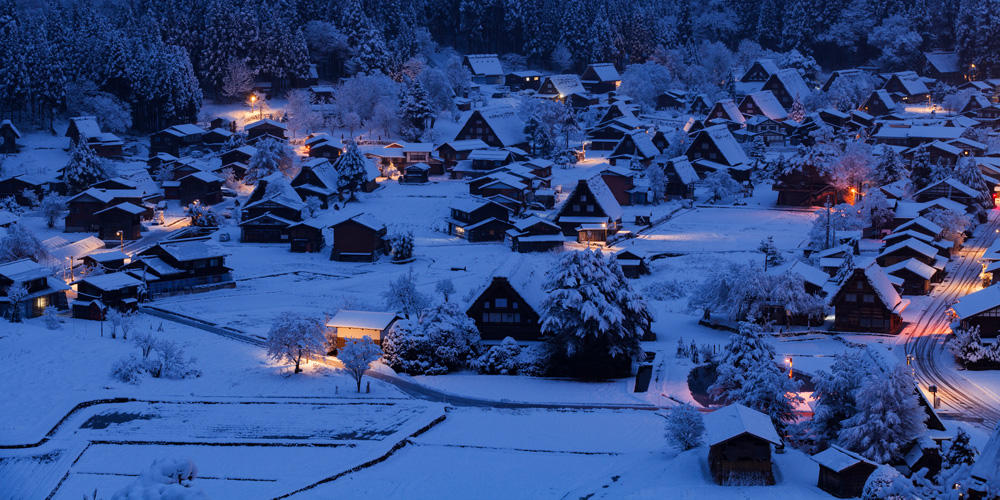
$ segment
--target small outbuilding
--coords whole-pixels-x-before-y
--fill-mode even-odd
[[[879,465],[855,453],[835,445],[831,446],[825,450],[811,457],[819,466],[818,487],[836,497],[841,498],[861,497],[867,479]]]
[[[366,336],[376,343],[381,344],[382,340],[400,318],[396,313],[349,310],[340,310],[326,322],[330,347],[334,349],[344,348],[348,339],[361,339]]]
[[[386,240],[387,229],[384,224],[371,215],[362,213],[333,225],[333,242],[330,260],[343,261],[372,262],[377,260],[381,254],[387,253],[388,247]]]
[[[775,483],[772,467],[771,445],[781,445],[781,439],[768,415],[738,404],[733,404],[705,415],[706,441],[709,448],[709,465],[714,481],[721,485],[748,485],[752,484],[771,485]]]

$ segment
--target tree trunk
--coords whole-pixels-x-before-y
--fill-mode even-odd
[[[355,377],[356,379],[356,388],[358,393],[360,393],[361,382],[363,377],[363,373]]]

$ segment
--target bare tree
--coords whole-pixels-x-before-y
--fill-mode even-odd
[[[273,323],[266,342],[267,353],[270,358],[278,362],[290,362],[295,364],[294,373],[301,373],[301,361],[311,355],[319,356],[324,354],[325,337],[323,323],[317,319],[297,313],[284,312]]]
[[[255,73],[248,67],[244,61],[238,59],[234,59],[229,62],[224,78],[221,91],[224,96],[234,99],[242,99],[253,89]]]
[[[356,383],[357,392],[360,392],[361,384],[363,376],[372,363],[376,361],[382,357],[382,350],[369,336],[365,336],[361,339],[348,339],[344,348],[340,349],[337,356],[354,379]]]

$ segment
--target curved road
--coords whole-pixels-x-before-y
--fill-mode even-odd
[[[1000,215],[995,211],[990,211],[988,222],[981,225],[960,251],[953,252],[946,279],[935,286],[927,305],[915,321],[906,326],[901,337],[907,355],[911,357],[917,381],[926,394],[929,386],[936,386],[942,409],[948,409],[960,418],[980,421],[991,429],[1000,422],[1000,394],[971,382],[956,369],[956,365],[945,344],[949,330],[948,308],[962,297],[981,288],[980,275],[982,267],[979,259],[996,238],[1000,223]]]

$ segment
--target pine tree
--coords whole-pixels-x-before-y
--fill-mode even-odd
[[[75,143],[70,153],[70,158],[62,174],[70,194],[74,194],[84,190],[95,183],[108,178],[103,161],[98,157],[83,139]]]
[[[369,160],[362,155],[358,149],[357,144],[352,140],[348,140],[344,151],[333,164],[339,175],[338,186],[341,190],[349,193],[352,198],[357,192],[362,190],[368,175],[366,165]]]
[[[759,246],[758,251],[764,254],[764,269],[765,271],[769,268],[783,263],[784,259],[774,242],[773,236],[768,236],[767,238],[761,241]]]
[[[970,442],[970,438],[967,432],[963,428],[959,427],[954,438],[943,455],[944,467],[951,468],[960,465],[967,465],[971,466],[975,463],[978,451]]]
[[[360,40],[355,50],[355,54],[351,61],[358,73],[366,73],[379,72],[388,73],[390,68],[391,55],[389,52],[382,34],[377,28],[369,28],[362,32]]]
[[[547,339],[556,361],[569,375],[586,378],[602,378],[619,374],[622,367],[640,355],[639,342],[650,330],[650,315],[641,296],[633,290],[622,273],[619,265],[598,251],[580,251],[563,254],[556,266],[547,273],[543,287],[549,291],[542,305],[541,328]]]
[[[829,370],[819,370],[813,378],[815,389],[813,394],[816,404],[813,418],[810,422],[810,429],[814,434],[819,443],[824,444],[835,439],[844,421],[857,413],[857,391],[863,382],[872,372],[871,365],[872,361],[864,350],[854,349],[837,355]]]
[[[248,185],[255,185],[261,180],[279,170],[279,165],[282,160],[282,145],[273,139],[266,138],[256,142],[256,153],[250,158],[244,178],[244,182]]]
[[[769,366],[773,366],[775,371],[780,369],[774,363],[775,356],[773,347],[765,341],[763,331],[760,325],[752,322],[741,322],[737,332],[731,335],[728,343],[723,349],[717,365],[717,377],[714,383],[709,388],[709,393],[728,403],[737,402],[739,394],[746,382],[750,370],[759,367],[770,371]]]
[[[880,160],[876,166],[876,176],[879,182],[884,185],[900,180],[909,178],[909,174],[898,153],[894,149],[886,147],[881,151]]]
[[[976,65],[980,72],[979,79],[1000,76],[1000,0],[959,0],[955,25],[955,43],[960,60]]]
[[[838,434],[839,444],[864,456],[878,463],[887,463],[901,459],[908,444],[926,432],[926,414],[918,402],[915,382],[907,367],[900,365],[886,373],[875,374],[866,379],[857,392],[857,413],[844,421],[843,427]]]
[[[960,182],[976,190],[984,199],[989,197],[991,192],[988,184],[974,158],[970,157],[960,157],[955,166],[954,173],[955,178]]]
[[[806,112],[805,108],[800,100],[796,97],[792,104],[791,108],[789,112],[789,119],[801,123],[806,119]]]
[[[403,121],[418,132],[416,139],[426,129],[434,115],[433,110],[429,102],[428,94],[418,79],[414,78],[407,78],[406,82],[400,97],[400,114]]]

